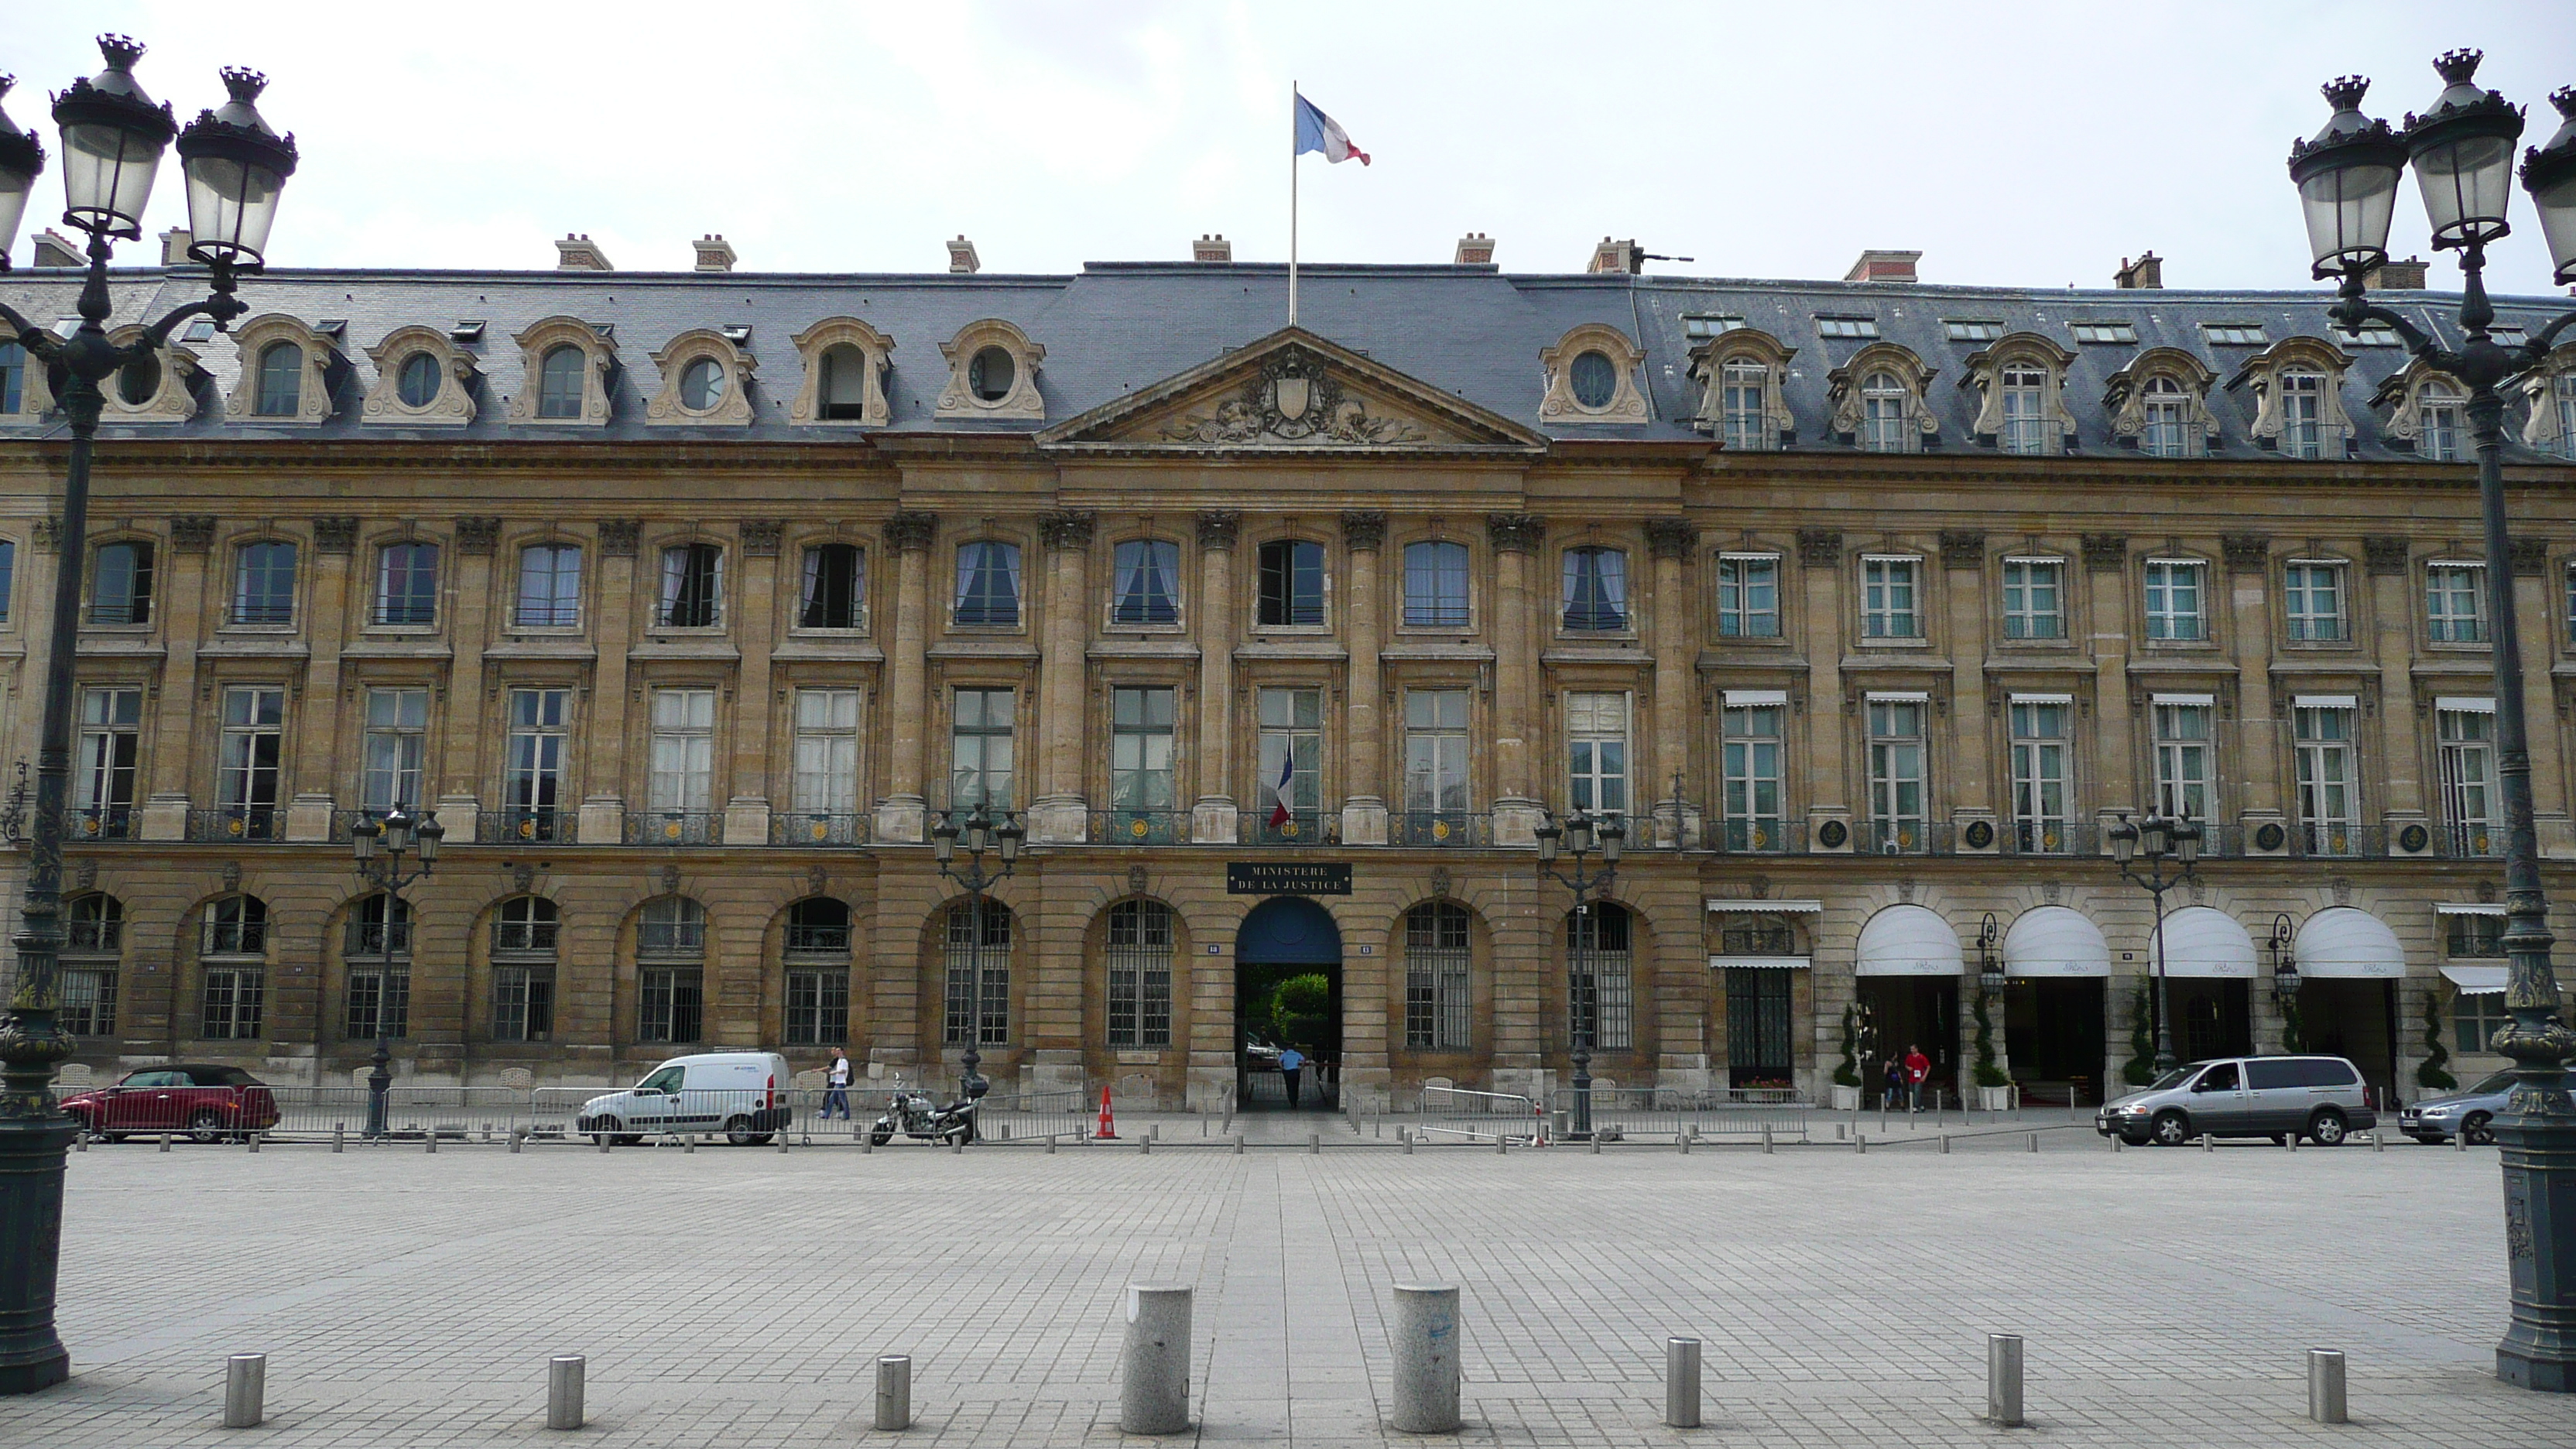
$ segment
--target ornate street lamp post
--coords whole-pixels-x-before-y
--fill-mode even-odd
[[[1590,914],[1594,898],[1607,902],[1624,840],[1624,826],[1616,816],[1596,818],[1579,808],[1561,824],[1545,811],[1536,832],[1540,870],[1572,890],[1575,904],[1568,963],[1570,1005],[1579,993],[1582,1009],[1569,1011],[1573,1099],[1571,1134],[1578,1139],[1589,1137],[1593,1131],[1590,1066],[1600,1007],[1597,976],[1592,968],[1600,922]],[[1561,851],[1572,852],[1572,875],[1557,869]],[[1602,862],[1598,871],[1587,871],[1585,860],[1597,850]]]
[[[2154,902],[2154,970],[2155,1072],[2161,1076],[2176,1064],[2171,1035],[2164,932],[2163,894],[2191,878],[2202,838],[2200,827],[2186,819],[2172,821],[2151,812],[2133,826],[2123,810],[2108,834],[2114,859],[2123,877],[2149,892]],[[2135,867],[2142,856],[2146,864],[2143,872]]]
[[[1014,812],[1003,810],[998,826],[986,805],[980,802],[971,809],[962,825],[955,820],[953,811],[944,812],[931,832],[935,856],[941,876],[956,881],[969,892],[971,914],[969,1010],[966,1049],[962,1057],[961,1096],[979,1100],[990,1086],[980,1073],[984,978],[982,959],[985,929],[986,891],[1011,875],[1026,833]],[[964,872],[951,868],[961,842],[970,861]],[[997,856],[1000,869],[988,871],[983,860],[989,851]]]
[[[231,100],[180,130],[169,105],[152,102],[131,73],[144,48],[120,35],[99,39],[107,67],[96,77],[74,81],[52,107],[62,141],[66,224],[89,233],[87,276],[77,304],[81,325],[66,339],[0,304],[7,332],[53,378],[71,439],[56,542],[58,567],[45,650],[35,807],[17,947],[18,971],[5,1025],[0,1025],[0,1393],[28,1393],[68,1378],[68,1357],[54,1326],[65,1151],[75,1129],[51,1093],[55,1069],[73,1050],[57,1026],[63,828],[71,757],[74,672],[92,450],[103,402],[101,383],[130,363],[152,358],[181,320],[202,313],[224,326],[247,310],[234,294],[237,274],[260,270],[281,187],[296,165],[294,142],[269,128],[252,104],[264,81],[253,71],[227,69],[223,75]],[[210,296],[171,310],[128,344],[110,343],[103,324],[113,311],[107,283],[112,240],[140,238],[142,215],[159,162],[175,136],[186,176],[194,258],[210,268]],[[0,270],[45,158],[42,145],[0,115]]]
[[[381,818],[363,818],[351,827],[353,854],[359,876],[383,891],[387,898],[384,920],[385,939],[377,944],[389,960],[397,947],[396,932],[410,930],[400,893],[408,885],[433,874],[444,832],[431,810],[416,818],[399,802]],[[384,998],[379,995],[378,1030],[369,1079],[370,1098],[364,1135],[369,1141],[383,1139],[387,1130],[387,1097],[392,1078],[389,1065],[391,1057]],[[418,867],[405,872],[402,860],[407,853],[416,854]]]
[[[2284,1017],[2284,1050],[2294,1052],[2304,1050],[2303,1032],[2298,1011],[2298,996],[2301,980],[2295,957],[2295,927],[2288,913],[2276,913],[2276,919],[2266,949],[2272,960],[2273,996]]]
[[[2508,1010],[2512,1018],[2495,1049],[2513,1060],[2516,1085],[2496,1125],[2504,1180],[2512,1319],[2496,1353],[2499,1379],[2556,1393],[2576,1390],[2576,1109],[2562,1075],[2576,1040],[2561,1019],[2537,855],[2521,661],[2502,465],[2504,384],[2540,364],[2576,314],[2562,315],[2518,348],[2498,344],[2489,333],[2495,315],[2482,281],[2486,246],[2507,236],[2512,150],[2525,125],[2521,108],[2473,83],[2481,52],[2455,49],[2434,60],[2446,89],[2400,132],[2358,111],[2368,80],[2344,76],[2323,87],[2335,113],[2314,139],[2294,143],[2289,166],[2304,208],[2316,278],[2341,283],[2336,318],[2348,331],[2374,320],[2394,329],[2416,359],[2467,387],[2485,541],[2501,790],[2506,814]],[[2464,282],[2457,320],[2465,341],[2445,348],[2404,316],[2366,301],[2365,278],[2385,257],[2394,196],[2411,163],[2438,250],[2459,250]],[[2567,120],[2545,146],[2527,151],[2523,169],[2559,283],[2576,282],[2576,88],[2560,88],[2550,99]]]

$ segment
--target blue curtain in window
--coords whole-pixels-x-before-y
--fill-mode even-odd
[[[1019,548],[1014,544],[1002,542],[969,543],[960,548],[958,563],[958,591],[954,622],[964,626],[1004,626],[1018,623]]]
[[[1119,544],[1115,560],[1116,590],[1113,623],[1155,625],[1177,623],[1177,591],[1178,545],[1159,540],[1134,540]]]
[[[1571,549],[1564,555],[1564,627],[1569,630],[1616,630],[1625,628],[1625,554],[1619,550],[1596,548]]]

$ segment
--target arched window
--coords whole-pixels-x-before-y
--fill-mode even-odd
[[[348,917],[344,953],[346,967],[345,1036],[351,1040],[405,1037],[407,1029],[412,920],[409,904],[385,892],[358,901]]]
[[[1012,928],[1010,911],[998,901],[984,899],[980,927],[972,901],[952,904],[946,916],[944,960],[945,972],[943,1043],[961,1047],[969,1042],[970,1023],[978,1016],[977,972],[980,966],[980,1030],[975,1034],[979,1045],[1006,1045],[1009,1040],[1009,995]]]
[[[1615,394],[1618,380],[1617,366],[1606,353],[1595,349],[1579,353],[1572,361],[1569,371],[1569,382],[1577,405],[1591,412],[1608,408]]]
[[[2048,373],[2040,367],[2013,364],[2000,370],[2003,416],[1999,443],[2004,452],[2020,455],[2037,455],[2045,452],[2045,410]]]
[[[1626,554],[1621,549],[1587,546],[1565,550],[1563,558],[1563,628],[1568,631],[1620,631],[1629,626],[1626,611]]]
[[[1471,939],[1469,914],[1463,906],[1447,900],[1414,905],[1405,917],[1406,1047],[1413,1050],[1460,1051],[1471,1049]]]
[[[1112,906],[1107,920],[1107,1043],[1111,1048],[1152,1049],[1171,1045],[1173,940],[1173,915],[1167,906],[1155,901],[1126,901]]]
[[[115,1034],[122,923],[121,902],[103,892],[75,896],[65,903],[66,937],[61,955],[59,985],[61,1002],[56,1024],[72,1036],[111,1036]]]
[[[560,909],[551,901],[531,894],[504,900],[494,917],[492,935],[492,1038],[505,1042],[543,1042],[551,1040]]]
[[[1408,544],[1405,549],[1404,622],[1408,628],[1466,628],[1471,626],[1468,549],[1462,543],[1432,540]]]
[[[1721,373],[1721,410],[1726,448],[1741,451],[1770,450],[1776,446],[1776,437],[1769,414],[1768,396],[1770,369],[1765,363],[1747,360],[1724,362]]]
[[[1178,545],[1165,540],[1139,539],[1122,542],[1116,546],[1114,565],[1115,594],[1111,622],[1123,625],[1168,625],[1178,622],[1177,582],[1179,563]]]
[[[1912,450],[1905,412],[1910,392],[1893,372],[1879,371],[1868,375],[1862,386],[1863,415],[1860,442],[1865,450],[1879,452],[1902,452]]]
[[[2283,372],[2279,378],[2282,424],[2278,450],[2287,457],[2314,460],[2325,457],[2326,424],[2324,411],[2325,377],[2322,373],[2307,371]]]
[[[865,419],[867,402],[867,355],[860,347],[849,343],[839,343],[826,348],[821,357],[821,374],[818,391],[818,416],[825,421],[857,421]]]
[[[232,895],[212,901],[204,910],[201,943],[201,1037],[218,1040],[253,1040],[263,1035],[265,956],[268,913],[264,901],[249,895]]]
[[[812,897],[795,902],[789,909],[785,938],[784,1029],[788,1044],[808,1046],[845,1043],[848,1039],[849,988],[852,918],[847,904],[827,897]]]
[[[583,415],[585,355],[580,347],[567,343],[549,349],[541,359],[537,416],[542,419],[577,419]]]
[[[2437,379],[2425,381],[2418,393],[2419,419],[2418,452],[2427,461],[2447,462],[2459,461],[2467,456],[2462,395],[2457,388]]]
[[[266,417],[297,415],[300,403],[300,386],[304,363],[304,351],[298,343],[282,341],[270,345],[260,353],[254,407],[255,415]]]
[[[2151,456],[2173,458],[2187,456],[2189,439],[2189,396],[2180,381],[2169,375],[2158,375],[2149,379],[2144,388],[2144,424],[2141,435],[2141,451]]]
[[[638,1041],[660,1043],[694,1042],[702,1036],[703,980],[706,926],[703,908],[692,899],[668,895],[645,904],[638,928]]]
[[[1012,393],[1016,370],[1011,351],[997,344],[980,348],[971,357],[968,368],[968,388],[976,398],[987,403],[1002,401]]]
[[[1627,1051],[1633,1047],[1633,1003],[1630,911],[1615,903],[1585,904],[1567,915],[1569,995],[1569,1026],[1572,1042],[1599,1051]]]
[[[147,351],[118,369],[116,383],[116,396],[125,406],[139,408],[151,402],[160,390],[163,373],[157,354]]]
[[[27,359],[23,346],[13,341],[0,343],[0,416],[10,416],[20,412],[25,396],[24,386],[27,373]]]
[[[233,624],[270,625],[292,623],[298,547],[292,542],[269,540],[245,544],[238,550],[231,616]]]

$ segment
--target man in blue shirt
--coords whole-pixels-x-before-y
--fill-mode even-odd
[[[1294,1046],[1283,1047],[1278,1059],[1278,1065],[1284,1084],[1288,1103],[1293,1107],[1298,1103],[1300,1090],[1300,1077],[1305,1058]]]

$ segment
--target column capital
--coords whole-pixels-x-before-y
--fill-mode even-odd
[[[1965,570],[1978,568],[1983,565],[1986,535],[1982,529],[1945,529],[1940,531],[1939,542],[1942,563],[1945,569]]]
[[[738,522],[738,536],[743,554],[746,558],[761,557],[775,558],[779,555],[783,533],[783,521],[778,519],[745,519]]]
[[[174,551],[185,553],[204,553],[210,549],[216,520],[210,515],[186,515],[172,517],[170,524]]]
[[[1534,514],[1488,514],[1486,521],[1490,544],[1499,552],[1534,552],[1545,542],[1546,520]]]
[[[1697,539],[1697,528],[1690,520],[1657,518],[1645,521],[1645,533],[1651,556],[1658,559],[1687,559],[1694,549]]]
[[[1198,545],[1202,550],[1217,551],[1230,550],[1236,547],[1240,528],[1240,512],[1233,510],[1205,510],[1196,515],[1196,533]]]
[[[1080,510],[1060,510],[1039,516],[1039,529],[1044,546],[1050,550],[1060,551],[1086,549],[1093,542],[1096,526],[1096,513]]]
[[[2409,540],[2401,536],[2368,536],[2363,539],[2366,568],[2372,576],[2403,576],[2408,569]]]
[[[316,517],[313,524],[316,548],[323,553],[347,554],[354,552],[359,522],[355,516]]]
[[[500,527],[500,518],[488,516],[458,517],[454,523],[456,543],[459,553],[465,555],[489,555],[494,552]]]
[[[887,518],[882,526],[882,535],[888,547],[900,552],[916,552],[928,550],[936,531],[936,515],[926,511],[898,511]]]
[[[604,556],[632,558],[636,556],[640,534],[640,521],[631,519],[607,519],[598,524],[601,549]]]
[[[2230,572],[2261,572],[2268,567],[2270,552],[2270,539],[2268,535],[2249,533],[2231,533],[2222,535],[2221,541],[2224,564]]]
[[[2509,540],[2511,573],[2517,577],[2538,577],[2546,574],[2549,542],[2545,539],[2524,537]]]
[[[1346,510],[1340,514],[1340,523],[1346,545],[1353,550],[1377,551],[1383,546],[1388,520],[1388,514],[1382,510]]]
[[[2088,533],[2081,536],[2081,548],[2084,565],[2089,570],[2098,572],[2117,571],[2126,567],[2128,543],[2126,535],[2106,533]]]
[[[1800,529],[1796,537],[1801,566],[1813,568],[1839,567],[1843,557],[1843,535],[1839,529]]]

